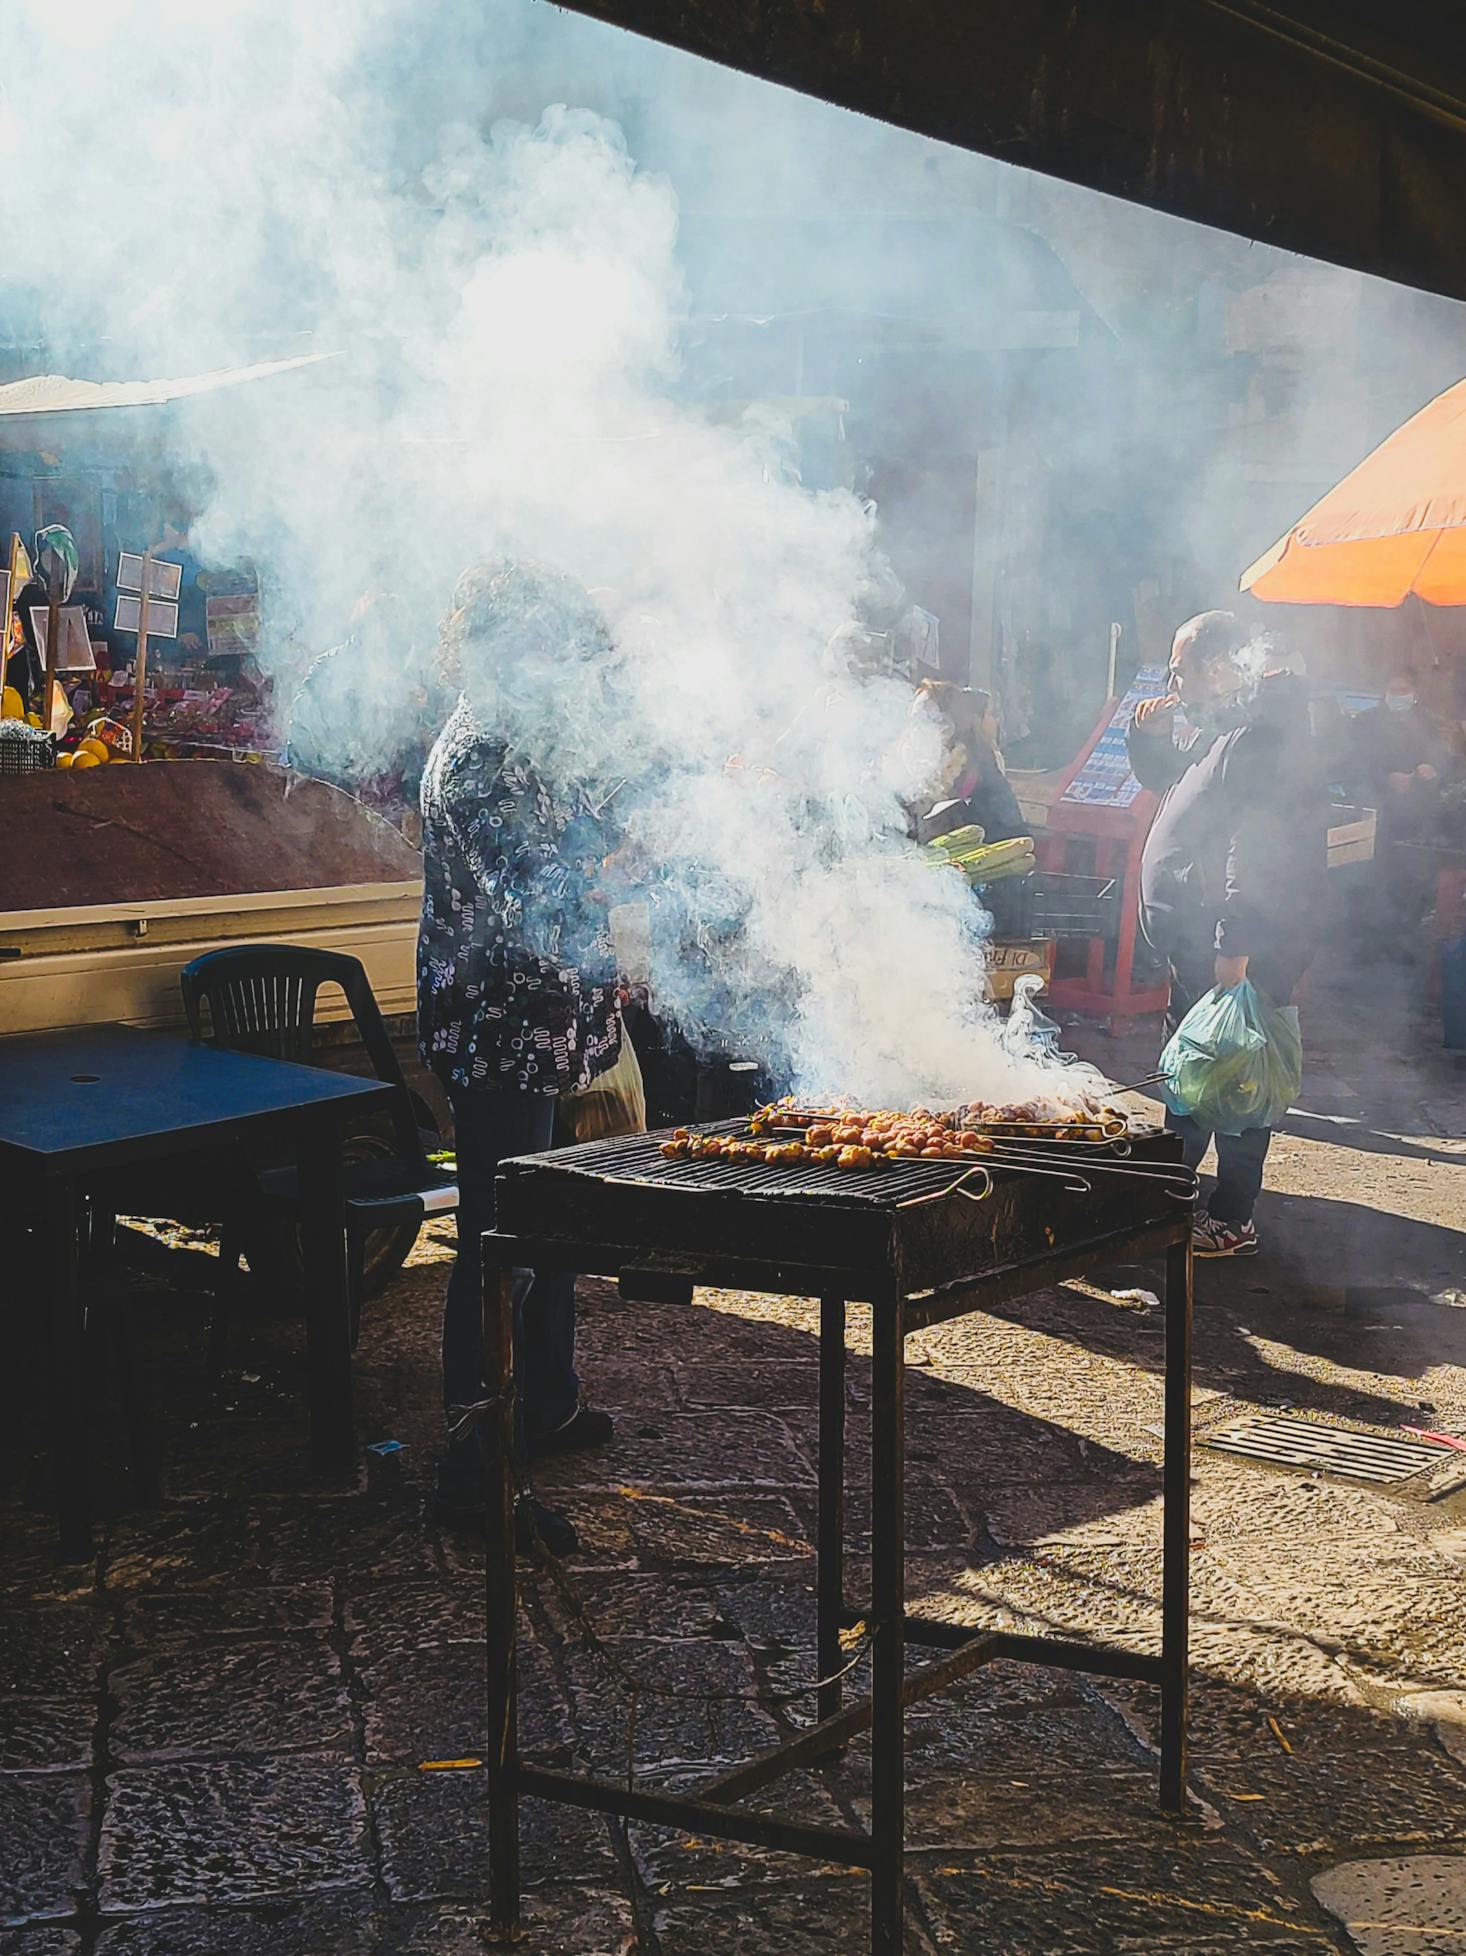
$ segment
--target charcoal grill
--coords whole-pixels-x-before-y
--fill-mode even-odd
[[[1196,1186],[1174,1135],[1145,1128],[1106,1148],[1003,1147],[977,1163],[907,1159],[870,1171],[662,1157],[659,1135],[602,1141],[500,1164],[495,1229],[483,1239],[487,1419],[491,1425],[486,1569],[491,1911],[496,1933],[516,1934],[519,1902],[518,1799],[523,1794],[870,1870],[872,1956],[900,1956],[903,1918],[904,1707],[945,1688],[983,1664],[1002,1657],[1157,1684],[1162,1696],[1160,1799],[1164,1811],[1180,1813],[1185,1795],[1191,1354],[1191,1230]],[[515,1266],[612,1276],[643,1298],[706,1284],[820,1298],[817,1666],[821,1682],[815,1726],[682,1794],[530,1765],[518,1757],[515,1672],[512,1272]],[[908,1334],[1091,1272],[1098,1265],[1155,1253],[1166,1256],[1162,1646],[1159,1656],[1093,1640],[970,1630],[904,1610],[904,1340]],[[871,1585],[865,1601],[847,1604],[844,1583],[844,1499],[846,1303],[873,1307]],[[870,1829],[832,1827],[739,1808],[737,1802],[870,1729],[872,1790]],[[863,1621],[871,1641],[871,1693],[842,1704],[840,1632]],[[907,1674],[907,1643],[944,1653]]]

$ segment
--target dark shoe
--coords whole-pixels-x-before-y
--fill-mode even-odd
[[[579,1547],[578,1533],[567,1516],[546,1506],[528,1494],[520,1496],[515,1513],[515,1543],[517,1556],[526,1560],[544,1552],[558,1559],[575,1554]]]
[[[614,1437],[614,1423],[605,1411],[591,1407],[582,1399],[573,1415],[559,1427],[531,1438],[528,1445],[531,1458],[541,1458],[564,1453],[594,1449],[608,1445]]]

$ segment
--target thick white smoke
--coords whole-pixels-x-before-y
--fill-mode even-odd
[[[1041,1080],[994,1041],[973,903],[956,875],[929,871],[905,840],[901,800],[932,751],[902,740],[910,695],[895,681],[861,682],[826,654],[876,572],[870,518],[851,494],[807,492],[791,471],[789,431],[767,410],[719,423],[674,398],[683,315],[674,185],[638,169],[615,125],[594,113],[550,105],[534,124],[494,120],[512,63],[476,46],[483,82],[472,120],[432,128],[433,62],[462,105],[461,51],[447,38],[406,72],[394,67],[395,36],[417,11],[407,0],[330,0],[303,9],[290,0],[152,0],[55,8],[24,0],[2,124],[10,273],[40,290],[57,349],[102,337],[114,370],[161,374],[306,349],[341,355],[302,377],[201,400],[175,437],[214,485],[194,542],[204,557],[255,557],[265,574],[267,645],[330,644],[354,598],[376,585],[410,593],[430,631],[459,569],[477,558],[528,555],[594,589],[624,658],[616,713],[569,688],[555,706],[554,748],[596,781],[624,780],[658,884],[687,920],[656,976],[662,1004],[695,1021],[714,965],[753,1048],[777,1030],[802,1087],[888,1103],[1031,1093]]]

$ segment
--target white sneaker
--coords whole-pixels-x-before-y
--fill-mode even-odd
[[[1204,1212],[1195,1218],[1192,1237],[1193,1254],[1199,1257],[1216,1257],[1254,1255],[1259,1247],[1255,1224],[1223,1222]]]

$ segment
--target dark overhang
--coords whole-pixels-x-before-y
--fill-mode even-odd
[[[1466,33],[1460,9],[1446,1],[1304,0],[891,0],[562,0],[575,10],[923,134],[1288,249],[1456,297],[1466,297]]]

